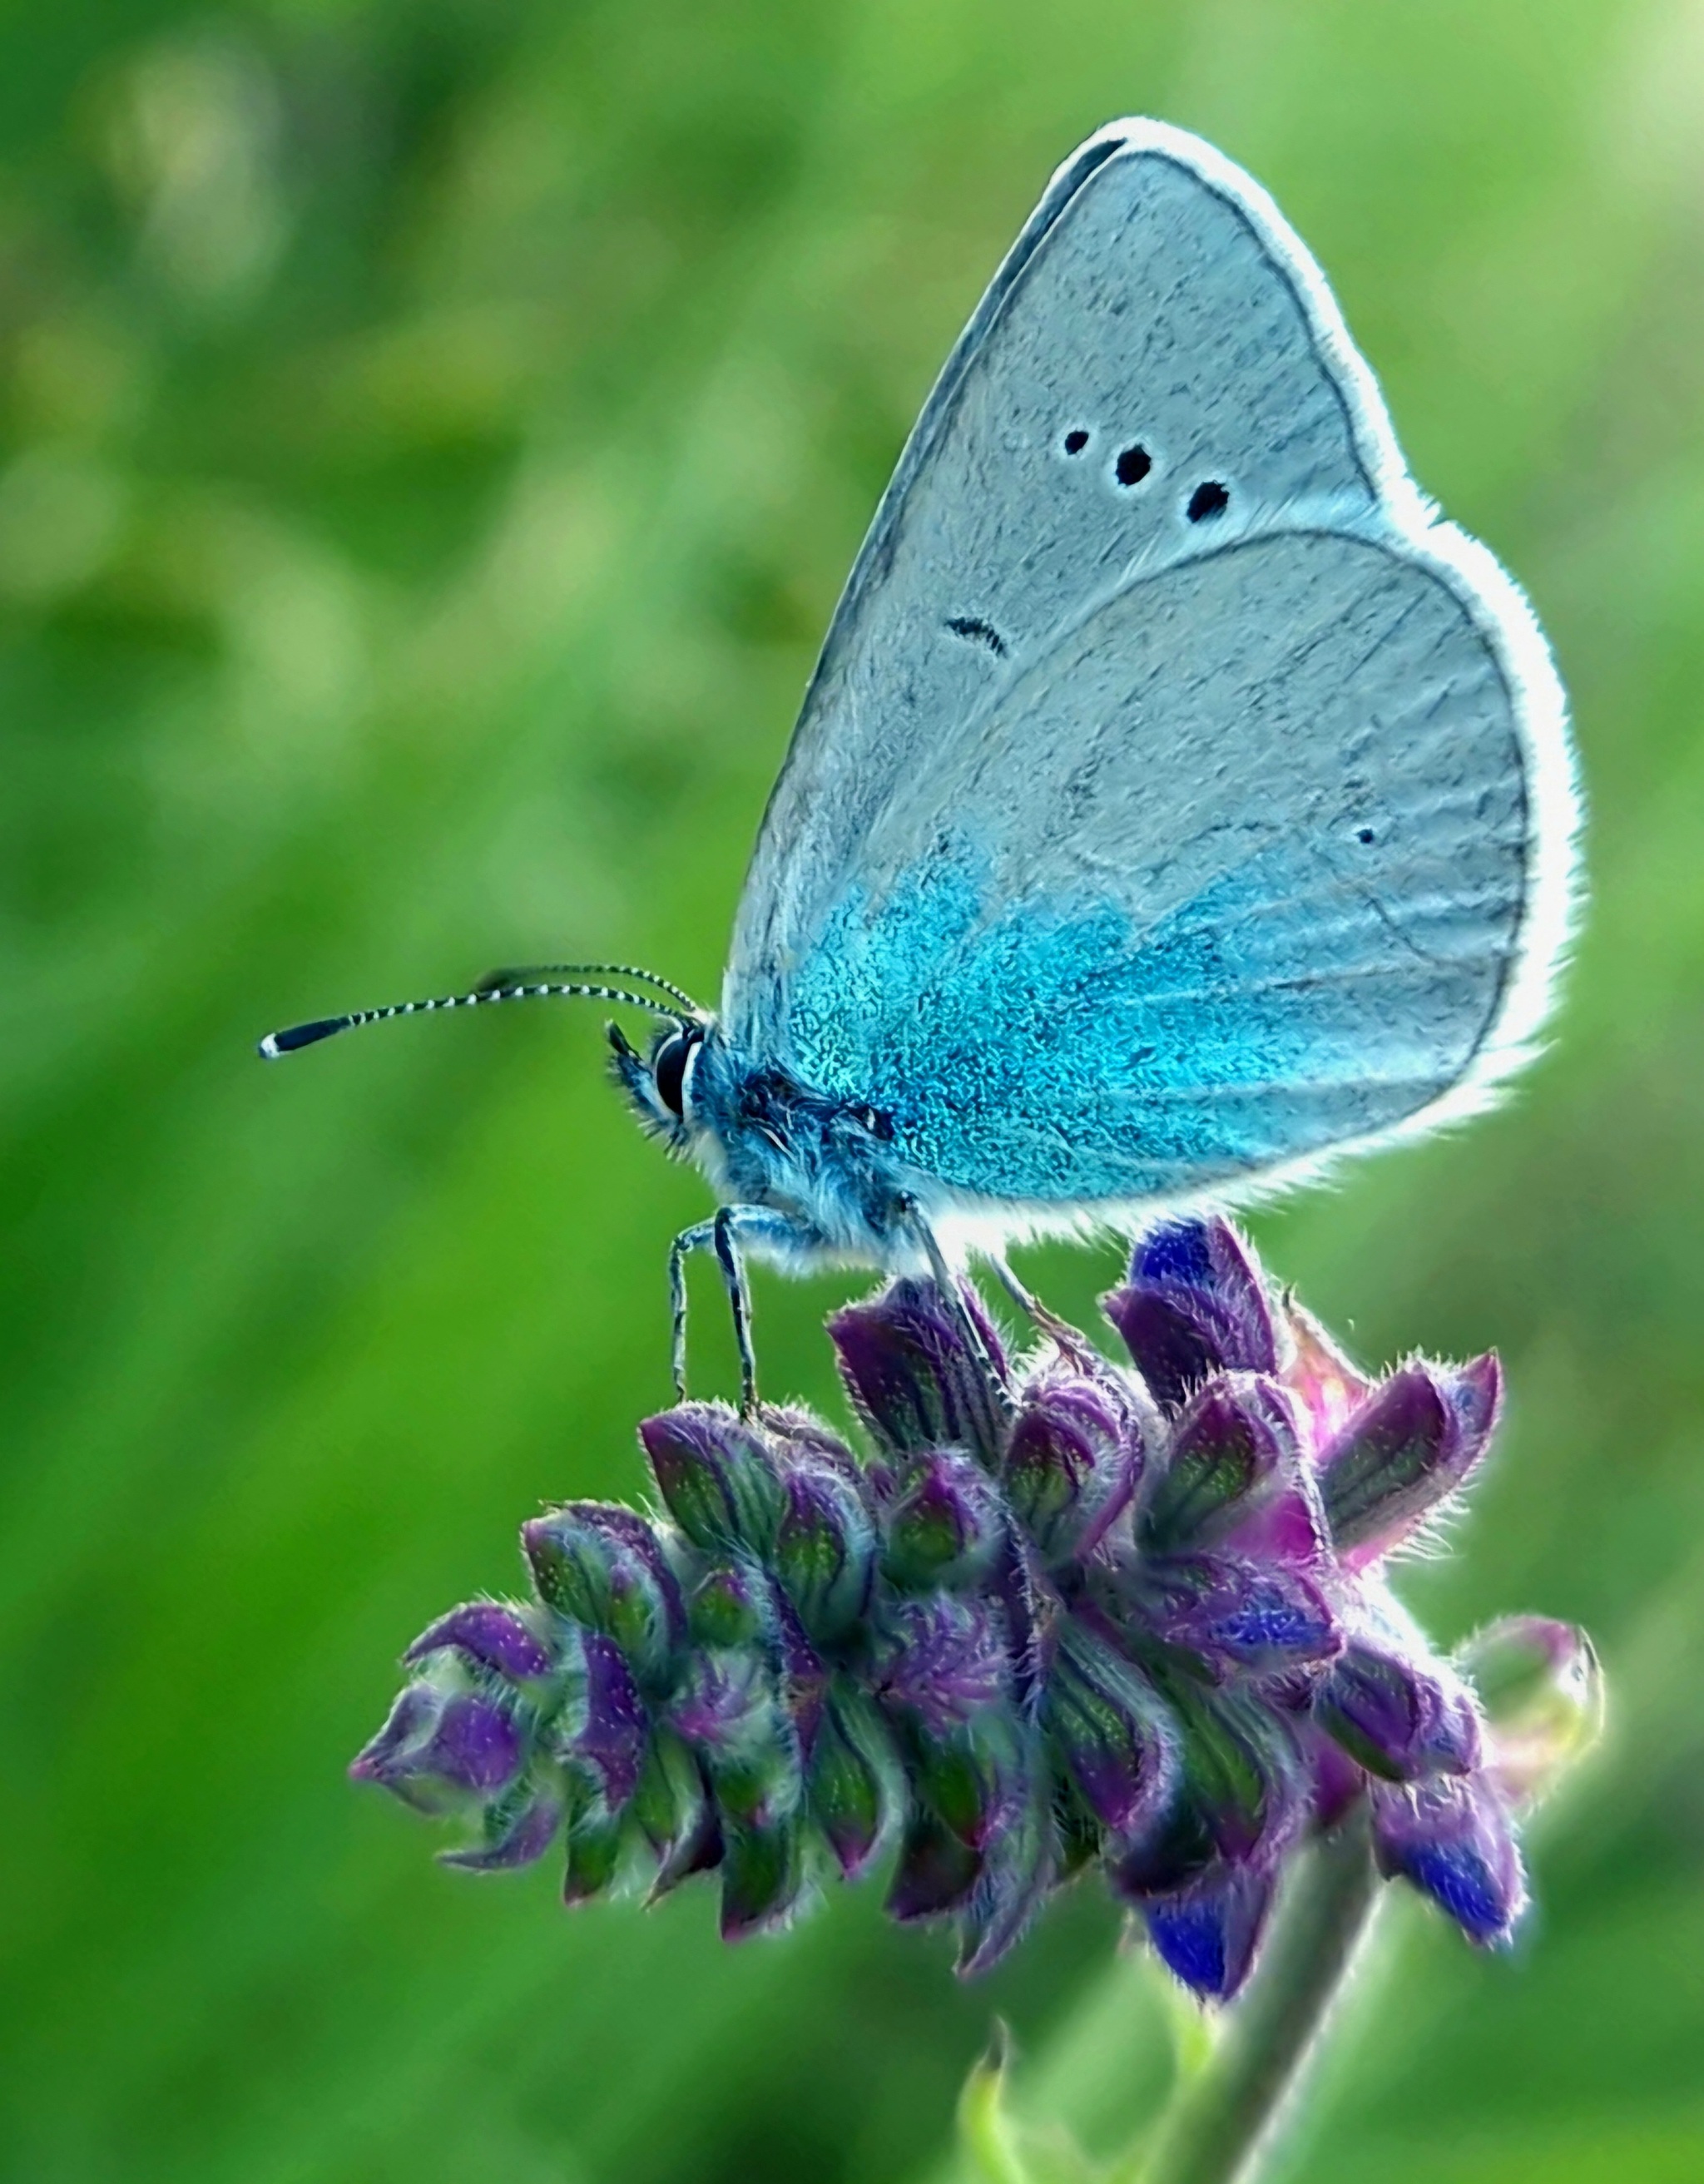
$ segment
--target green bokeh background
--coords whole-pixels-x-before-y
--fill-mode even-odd
[[[429,1830],[342,1774],[390,1698],[399,1646],[444,1604],[515,1581],[515,1525],[544,1498],[637,1490],[633,1420],[666,1399],[662,1253],[702,1190],[639,1139],[604,1084],[593,1013],[544,1010],[398,1028],[263,1071],[249,1044],[268,1025],[560,953],[649,960],[710,994],[750,839],[840,578],[931,374],[1055,161],[1109,114],[1149,111],[1206,132],[1266,181],[1317,251],[1384,383],[1417,476],[1529,586],[1573,689],[1590,800],[1594,903],[1551,1050],[1501,1114],[1259,1217],[1267,1257],[1370,1357],[1501,1346],[1514,1391],[1505,1446],[1452,1560],[1417,1570],[1409,1593],[1446,1639],[1501,1607],[1540,1607],[1590,1625],[1613,1679],[1609,1747],[1534,1833],[1540,1910],[1511,1958],[1478,1959],[1416,1907],[1393,1920],[1383,2003],[1329,2074],[1302,2168],[1313,2184],[1689,2184],[1704,2174],[1704,1273],[1698,1241],[1704,1072],[1704,19],[1694,0],[278,0],[243,8],[69,0],[0,20],[0,595],[5,1446],[0,1502],[5,2012],[0,2173],[33,2184],[898,2184],[944,2172],[955,2091],[999,2012],[1019,2038],[1018,2100],[1105,2145],[1151,2101],[1167,2070],[1165,2012],[1093,1891],[1078,1891],[991,1981],[955,1987],[943,1942],[883,1928],[874,1890],[839,1895],[785,1940],[722,1951],[710,1893],[564,1914],[549,1871],[482,1883],[433,1867]],[[760,1332],[771,1385],[834,1402],[819,1316],[842,1287],[761,1281]],[[1061,1250],[1024,1262],[1060,1307],[1086,1314],[1115,1260]],[[730,1384],[722,1315],[703,1309],[702,1374]]]

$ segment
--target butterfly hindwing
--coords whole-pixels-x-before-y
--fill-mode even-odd
[[[978,736],[924,755],[911,801],[895,801],[871,832],[865,866],[789,983],[788,1061],[806,1083],[892,1114],[897,1148],[910,1164],[966,1193],[1056,1202],[1165,1197],[1384,1130],[1446,1092],[1467,1070],[1497,1010],[1523,910],[1528,811],[1506,688],[1495,656],[1447,582],[1378,543],[1339,534],[1300,532],[1251,539],[1136,582],[1105,602],[981,716]]]

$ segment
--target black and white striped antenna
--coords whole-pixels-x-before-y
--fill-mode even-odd
[[[501,969],[488,973],[478,982],[481,989],[497,987],[510,988],[537,980],[560,978],[612,977],[643,980],[679,1003],[695,1018],[703,1018],[706,1012],[688,994],[671,981],[641,967],[605,962],[550,963]]]
[[[682,1007],[693,1021],[704,1021],[704,1011],[680,989],[648,972],[632,967],[595,965],[552,965],[502,970],[488,975],[472,990],[459,994],[410,1000],[307,1022],[266,1035],[259,1042],[258,1053],[271,1061],[352,1028],[408,1016],[532,999],[552,998],[589,998],[638,1006],[661,1017],[682,1022]],[[671,1006],[644,994],[603,983],[562,983],[541,974],[556,972],[604,972],[648,980],[679,1006]]]

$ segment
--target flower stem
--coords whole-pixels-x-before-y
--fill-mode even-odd
[[[1362,1807],[1316,1845],[1285,1892],[1259,1966],[1243,2000],[1234,2008],[1209,2059],[1177,2092],[1144,2158],[1123,2173],[1142,2184],[1253,2184],[1258,2156],[1271,2148],[1274,2127],[1315,2056],[1325,2024],[1343,1990],[1378,1903],[1381,1883],[1373,1860],[1365,1808]]]

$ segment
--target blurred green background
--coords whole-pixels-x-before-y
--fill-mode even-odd
[[[1695,0],[281,0],[244,8],[68,0],[0,21],[0,687],[4,1163],[4,2023],[0,2173],[33,2183],[895,2184],[939,2172],[958,2083],[1000,2012],[1020,2041],[1019,2099],[1105,2145],[1164,2079],[1165,2015],[1093,1891],[1076,1892],[989,1983],[955,1987],[944,1942],[883,1929],[875,1889],[839,1895],[785,1940],[722,1951],[710,1892],[565,1915],[549,1871],[480,1883],[434,1868],[431,1831],[342,1774],[391,1698],[397,1651],[442,1606],[517,1580],[515,1526],[544,1498],[636,1490],[635,1418],[666,1400],[663,1251],[702,1190],[639,1139],[604,1083],[596,1014],[542,1010],[396,1028],[263,1071],[250,1042],[280,1021],[463,983],[493,962],[569,954],[649,960],[709,995],[760,806],[839,581],[932,372],[1055,162],[1105,117],[1144,110],[1205,131],[1266,181],[1320,255],[1384,385],[1417,476],[1530,587],[1573,691],[1590,802],[1594,905],[1551,1051],[1500,1115],[1260,1217],[1267,1258],[1370,1357],[1501,1346],[1514,1391],[1508,1435],[1454,1560],[1416,1571],[1408,1592],[1445,1639],[1499,1608],[1544,1608],[1591,1627],[1614,1681],[1611,1745],[1534,1835],[1540,1908],[1512,1958],[1478,1959],[1416,1906],[1393,1921],[1384,2003],[1330,2073],[1303,2166],[1314,2184],[1690,2184],[1704,2173],[1704,1260],[1698,1243],[1704,1060],[1704,13]],[[819,1317],[841,1288],[761,1281],[758,1308],[770,1384],[834,1403]],[[1061,1308],[1088,1313],[1115,1257],[1059,1251],[1024,1262]],[[704,1291],[700,1372],[729,1385],[726,1334]]]

